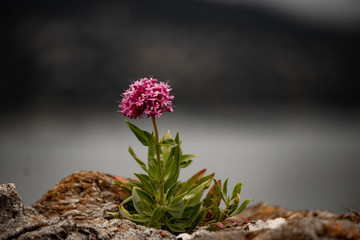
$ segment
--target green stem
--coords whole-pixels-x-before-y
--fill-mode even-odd
[[[160,175],[159,180],[159,184],[160,190],[159,195],[160,193],[160,200],[159,198],[160,205],[163,205],[164,187],[164,178],[161,164],[160,153],[159,137],[157,125],[155,119],[155,117],[152,117],[152,121],[154,128],[156,141],[155,145],[157,161],[159,171]]]

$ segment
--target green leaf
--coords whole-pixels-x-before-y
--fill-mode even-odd
[[[190,190],[194,185],[195,187],[195,185],[204,174],[206,170],[207,169],[204,169],[200,171],[195,174],[185,182],[185,185],[181,188],[180,193],[180,194],[185,192],[190,191]]]
[[[189,154],[184,154],[183,156],[182,154],[181,161],[187,161],[191,159],[192,158],[197,157],[197,155]]]
[[[216,181],[214,178],[215,186],[217,192],[220,196],[223,201],[226,202],[225,198],[222,191],[221,191],[220,187]]]
[[[175,141],[174,139],[170,138],[166,138],[159,143],[162,145],[167,145],[173,147],[177,145],[178,145]]]
[[[177,224],[169,223],[171,222],[167,223],[167,226],[171,232],[177,233],[186,232],[186,230],[178,225]]]
[[[173,147],[167,144],[163,144],[162,151],[162,158],[164,162],[164,165],[166,165],[168,160],[171,158],[170,155],[172,148]],[[165,137],[167,139],[172,139],[170,132],[170,131],[169,129]]]
[[[134,204],[135,210],[140,214],[145,216],[144,211],[140,196],[136,193],[135,189],[134,187],[132,194],[133,206]]]
[[[199,214],[200,212],[201,206],[201,202],[200,202],[194,206],[193,211],[190,217],[187,222],[188,222],[189,225],[193,223]]]
[[[194,198],[200,193],[202,193],[205,188],[205,187],[207,183],[206,181],[205,183],[203,183],[193,189],[187,193],[187,194],[184,198],[188,200],[190,200]]]
[[[215,203],[215,201],[213,205],[212,205],[214,213],[214,218],[216,221],[217,222],[221,221],[221,217],[220,214],[221,212],[219,208]]]
[[[186,201],[184,200],[182,200],[174,204],[166,205],[165,204],[165,208],[169,214],[176,218],[181,218],[182,215],[186,204]]]
[[[139,214],[147,216],[151,215],[152,214],[148,214],[151,212],[154,205],[155,204],[154,201],[150,195],[140,189],[141,188],[134,187],[133,190],[132,194],[133,202],[135,209]]]
[[[200,200],[202,196],[206,186],[208,183],[209,182],[204,182],[195,188],[190,191],[190,192],[183,198],[187,200],[189,205],[195,204],[200,201]]]
[[[207,194],[203,201],[205,207],[210,207],[208,206],[212,205],[212,201],[214,201],[214,204],[215,202],[217,206],[219,206],[221,199],[220,195],[217,191],[216,188],[216,184],[214,184],[210,189]],[[221,180],[218,180],[218,186],[221,186]]]
[[[130,146],[128,150],[131,155],[136,161],[145,172],[148,172],[148,170],[144,162],[141,161],[136,155],[131,147]]]
[[[134,222],[142,225],[146,225],[147,222],[149,222],[150,218],[139,214],[134,214],[132,215],[130,220]]]
[[[165,179],[165,191],[177,181],[179,176],[180,166],[180,147],[178,146],[172,148],[172,151],[174,151],[174,162],[172,165],[171,169]]]
[[[116,180],[115,179],[114,183],[116,186],[120,186],[124,183],[122,181]]]
[[[137,127],[137,126],[126,120],[125,120],[128,125],[130,129],[135,135],[141,143],[145,146],[149,146],[153,145],[153,138],[154,138],[153,134],[152,134]]]
[[[182,199],[183,201],[183,199],[187,194],[188,193],[183,193],[179,195],[178,195],[172,199],[171,204],[174,204],[180,202]]]
[[[180,219],[177,219],[174,221],[171,222],[181,227],[186,230],[187,227],[188,229],[189,225],[186,220],[187,219],[183,219],[184,218]]]
[[[228,178],[227,178],[224,183],[223,186],[223,193],[226,198],[227,196],[227,192]]]
[[[106,215],[108,215],[112,217],[113,218],[120,218],[120,214],[121,216],[120,212],[116,213],[110,212],[106,212]]]
[[[138,194],[141,199],[142,202],[144,206],[144,209],[149,210],[151,211],[155,206],[155,202],[153,198],[150,194],[145,191],[142,190],[138,188],[134,188],[134,191]]]
[[[124,205],[132,201],[132,196],[131,196],[127,198],[123,201],[122,202],[121,204]]]
[[[208,209],[204,208],[202,209],[201,209],[197,217],[196,218],[193,222],[191,226],[187,230],[187,232],[192,232],[195,228],[197,226],[203,222],[206,216],[207,210]]]
[[[171,133],[170,130],[168,130],[166,135],[165,138],[168,138],[172,139]]]
[[[163,208],[164,207],[160,206],[156,208],[147,226],[149,227],[153,227],[158,224],[155,223],[159,220],[163,213]]]
[[[118,180],[115,180],[114,183],[114,185],[119,187],[125,192],[124,196],[129,195],[131,195],[132,191],[132,187],[127,186],[126,183],[122,182]]]
[[[149,168],[148,173],[151,178],[155,180],[158,180],[160,177],[159,169],[157,164],[157,160],[155,158],[151,157],[152,158],[149,158],[148,166]]]
[[[182,215],[182,218],[188,218],[186,222],[186,227],[190,226],[190,224],[194,221],[198,214],[201,207],[201,202],[198,202],[198,203],[192,206],[189,206],[185,207],[184,211]]]
[[[124,185],[128,188],[132,190],[134,187],[137,187],[141,188],[141,184],[137,182],[123,182],[123,186]]]
[[[179,132],[178,130],[175,138],[175,142],[178,144],[180,144]]]
[[[151,181],[149,177],[150,176],[148,176],[144,174],[138,174],[134,173],[134,174],[140,181],[143,185],[143,189],[149,193],[149,194],[154,196],[156,192],[156,191],[152,184],[151,185]]]
[[[166,162],[170,160],[175,155],[175,151],[174,147],[169,147],[165,146],[162,148],[166,149],[167,153],[168,154],[163,154],[164,161],[165,159],[166,161]]]
[[[185,168],[190,165],[193,161],[192,162],[191,158],[196,157],[198,156],[196,155],[186,154],[188,155],[182,155],[180,161],[180,168]]]
[[[241,205],[235,212],[230,215],[231,216],[237,215],[238,214],[244,210],[251,200],[252,201],[254,200],[252,199],[248,199],[244,201]]]
[[[117,185],[121,183],[120,188],[126,192],[126,194],[124,194],[124,198],[125,197],[131,196],[133,187],[142,187],[142,185],[140,183],[136,182],[124,182],[118,181]]]
[[[166,163],[164,171],[164,176],[168,175],[172,168],[174,163],[174,156],[171,157],[171,158],[166,161]]]
[[[210,186],[211,182],[211,181],[213,178],[215,174],[216,173],[211,173],[213,174],[210,174],[201,178],[198,183],[195,184],[202,184],[204,182],[208,182],[208,183],[205,188],[206,189]]]
[[[120,204],[119,207],[119,211],[122,216],[128,219],[131,219],[131,216],[129,212],[124,208],[122,204]]]
[[[226,214],[230,215],[238,208],[240,201],[240,196],[237,192],[236,195],[234,198],[233,197],[229,204],[229,206],[228,213]]]
[[[234,198],[236,195],[237,192],[240,196],[242,186],[242,182],[241,182],[237,183],[237,184],[234,188],[232,193],[232,197],[230,198]]]
[[[156,145],[151,145],[149,146],[148,147],[148,159],[151,157],[155,157],[156,153]]]
[[[177,191],[180,184],[180,181],[177,182],[169,188],[169,189],[166,194],[167,196],[166,195],[166,200],[168,200],[169,201],[174,195]]]
[[[184,161],[180,162],[180,168],[185,168],[190,165],[193,161],[191,160],[187,160],[189,161]]]

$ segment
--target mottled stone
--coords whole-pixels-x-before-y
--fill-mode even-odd
[[[104,217],[106,212],[110,212],[117,211],[119,203],[127,197],[126,193],[122,192],[120,188],[114,185],[114,178],[112,175],[95,171],[83,171],[79,172],[76,172],[65,178],[48,191],[40,200],[33,204],[33,208],[46,217],[57,216],[61,219],[72,219],[81,221],[94,218]],[[131,181],[131,179],[122,178],[123,181]]]
[[[21,240],[30,239],[64,239],[69,240],[80,239],[88,239],[92,240],[103,239],[130,239],[137,240],[144,239],[157,240],[176,239],[175,235],[163,230],[154,229],[138,225],[130,221],[122,219],[112,219],[106,215],[107,211],[112,210],[117,211],[118,204],[123,200],[124,196],[120,189],[113,184],[114,178],[109,174],[104,174],[95,172],[77,172],[65,178],[33,205],[34,209],[29,207],[25,207],[21,199],[17,193],[14,184],[6,184],[0,185],[0,217],[1,221],[0,226],[0,240],[11,239],[17,239]],[[123,179],[123,181],[129,181],[132,179]]]
[[[214,235],[196,238],[192,239],[199,239],[203,240],[207,239],[216,240],[224,239],[235,240],[245,240],[254,239],[258,240],[283,239],[309,240],[326,239],[360,239],[360,226],[356,213],[343,215],[343,216],[325,211],[316,210],[312,211],[308,210],[304,211],[294,211],[261,203],[254,206],[250,207],[236,217],[241,218],[247,218],[251,222],[235,227],[227,228],[218,232]],[[281,224],[273,225],[273,221],[281,218]]]
[[[48,224],[49,220],[44,217],[40,215],[33,209],[29,207],[24,206],[22,201],[17,192],[14,184],[8,183],[10,184],[1,184],[0,187],[0,239],[17,239],[21,234],[32,230]]]
[[[13,219],[23,216],[24,212],[24,206],[21,199],[18,195],[14,184],[10,183],[8,184],[4,184],[0,185],[0,224],[4,224],[8,222]]]
[[[176,239],[180,240],[201,239],[247,239],[265,240],[272,239],[360,239],[360,217],[358,212],[354,211],[345,215],[341,215],[319,210],[294,211],[283,208],[261,203],[247,208],[240,214],[236,216],[236,221],[229,223],[225,229],[214,232],[207,231],[207,226],[199,227],[192,233],[176,236],[167,231],[144,227],[124,219],[113,219],[106,215],[106,211],[117,211],[117,206],[127,195],[113,184],[115,178],[109,174],[94,171],[88,172],[76,172],[65,178],[50,190],[38,201],[31,207],[25,207],[17,193],[14,184],[0,184],[0,240],[11,239],[64,239],[68,240],[83,239],[131,239],[138,240],[142,239],[159,240]],[[117,178],[123,181],[135,181],[131,179]]]

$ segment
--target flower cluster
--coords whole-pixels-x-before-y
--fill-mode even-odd
[[[171,86],[166,83],[162,82],[157,83],[157,79],[149,78],[141,78],[130,85],[130,88],[123,93],[123,98],[119,107],[121,110],[120,112],[125,116],[132,118],[142,118],[144,114],[148,117],[157,118],[161,116],[163,112],[172,112],[173,110],[171,100],[175,97],[170,95]]]

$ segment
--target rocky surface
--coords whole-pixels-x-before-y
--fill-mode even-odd
[[[248,218],[249,222],[240,226],[229,228],[210,236],[195,238],[198,239],[210,239],[214,240],[225,239],[254,239],[259,240],[264,239],[360,239],[360,217],[359,213],[355,211],[345,215],[339,215],[325,211],[292,211],[280,207],[276,207],[265,204],[259,204],[245,210],[245,211],[237,216],[240,218]],[[273,224],[273,220],[279,222],[278,224]]]
[[[103,217],[107,211],[117,211],[118,205],[124,198],[124,192],[121,192],[119,188],[114,185],[114,178],[111,174],[100,173],[96,171],[85,171],[75,173],[65,178],[59,183],[45,194],[42,198],[33,205],[37,212],[38,212],[46,217],[57,216],[61,219],[73,219],[79,222]],[[121,181],[128,181],[132,179],[122,178]]]
[[[137,225],[127,220],[121,219],[112,219],[105,214],[109,211],[117,211],[117,206],[126,195],[113,185],[114,176],[93,171],[91,172],[78,172],[66,177],[31,207],[24,206],[16,191],[14,184],[0,184],[0,239],[136,239],[180,239],[184,240],[193,239],[360,239],[360,215],[357,211],[344,215],[339,215],[325,211],[293,211],[265,204],[258,204],[247,209],[237,216],[237,221],[225,229],[215,232],[208,232],[206,227],[198,228],[193,234],[183,234],[176,236],[166,231],[149,228]],[[122,178],[122,181],[133,181],[130,179]]]
[[[166,231],[149,228],[137,225],[130,221],[122,219],[112,219],[106,215],[106,211],[116,211],[118,205],[123,198],[124,194],[118,188],[113,185],[114,177],[108,174],[104,174],[95,172],[77,172],[65,178],[52,189],[47,192],[42,198],[31,207],[24,206],[21,199],[17,193],[14,184],[6,184],[0,185],[0,239],[65,239],[69,240],[76,239],[165,239],[176,239],[175,236]],[[123,181],[129,181],[130,179],[123,179]]]

